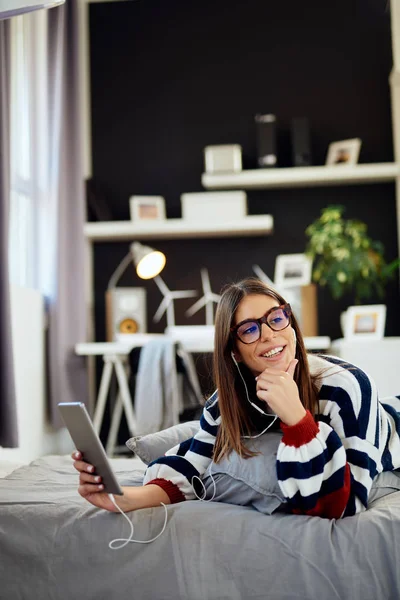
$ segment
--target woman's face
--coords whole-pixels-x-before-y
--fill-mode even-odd
[[[261,335],[259,339],[253,343],[247,344],[243,343],[236,336],[235,343],[235,359],[243,362],[255,376],[259,375],[267,367],[285,371],[295,356],[296,347],[294,331],[291,325],[280,331],[274,331],[264,323],[261,326]],[[259,294],[245,296],[241,301],[236,311],[233,324],[231,325],[236,325],[247,319],[258,319],[264,316],[271,308],[279,306],[279,302],[274,298],[264,295]]]

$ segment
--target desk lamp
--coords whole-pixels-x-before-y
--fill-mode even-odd
[[[149,246],[144,245],[138,242],[133,242],[128,253],[116,268],[109,281],[106,294],[106,328],[108,341],[113,341],[116,333],[130,334],[146,332],[146,289],[138,287],[117,287],[118,281],[131,263],[135,265],[137,275],[142,279],[148,280],[157,276],[162,270],[166,263],[166,258],[163,253]]]

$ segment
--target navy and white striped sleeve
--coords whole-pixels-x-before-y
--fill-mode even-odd
[[[277,456],[277,468],[279,484],[293,512],[335,518],[356,514],[366,509],[370,490],[375,476],[383,470],[382,459],[386,444],[388,415],[379,401],[375,383],[362,370],[339,360],[330,375],[324,378],[320,393],[320,420],[316,423],[309,412],[300,423],[292,427],[282,426],[284,432]]]
[[[191,438],[171,449],[163,456],[149,464],[144,477],[144,484],[156,483],[165,489],[172,500],[181,499],[191,500],[195,498],[193,487],[193,477],[200,477],[206,470],[211,462],[216,438],[221,418],[219,412],[217,392],[215,392],[206,403],[200,421],[199,431]],[[171,489],[178,490],[178,494],[170,493]],[[162,484],[166,481],[168,485]]]

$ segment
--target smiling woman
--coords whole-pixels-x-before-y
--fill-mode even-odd
[[[242,437],[258,431],[259,424],[254,422],[254,415],[248,411],[247,394],[261,401],[261,407],[276,414],[286,425],[293,425],[302,418],[308,409],[314,416],[317,405],[317,390],[310,375],[307,357],[302,335],[296,318],[284,298],[273,289],[257,279],[248,279],[234,285],[228,286],[223,293],[216,315],[214,366],[215,381],[218,389],[219,403],[222,419],[221,431],[217,439],[214,455],[218,461],[232,450],[243,456],[253,456],[244,443]],[[274,396],[270,390],[277,392],[282,385],[281,393],[288,396],[290,403],[286,402],[276,411]],[[242,324],[250,319],[255,322],[257,335],[248,339],[249,332],[245,329],[246,339],[243,338]],[[241,381],[242,376],[246,380],[247,386],[244,390]],[[265,377],[274,378],[275,383],[265,381]],[[235,358],[235,362],[226,358],[230,355]],[[232,402],[232,398],[236,398],[236,402]]]
[[[217,389],[206,403],[197,433],[149,464],[144,479],[144,486],[139,488],[125,487],[122,508],[126,511],[166,503],[173,503],[199,497],[195,487],[199,480],[207,481],[214,465],[240,462],[240,481],[246,486],[250,466],[259,461],[261,472],[266,460],[275,461],[277,485],[284,500],[285,509],[293,513],[335,518],[351,515],[366,509],[373,481],[379,473],[400,468],[400,398],[390,399],[390,405],[379,401],[375,383],[360,369],[333,357],[307,355],[298,324],[287,303],[274,289],[257,279],[247,279],[223,289],[217,309],[215,327],[214,377]],[[80,493],[94,505],[112,509],[92,468],[79,453],[74,455],[76,468],[80,473]],[[215,488],[211,499],[243,504],[243,494],[215,495]],[[270,441],[257,447],[247,440],[252,438]],[[246,502],[255,507],[254,498],[246,495]]]

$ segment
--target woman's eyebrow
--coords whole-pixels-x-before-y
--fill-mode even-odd
[[[231,328],[235,328],[246,322],[252,321],[256,321],[264,317],[272,311],[279,308],[285,305],[281,305],[279,304],[275,306],[274,306],[269,309],[260,317],[250,317],[242,320],[232,325]]]
[[[279,309],[280,308],[280,304],[276,306],[272,307],[269,309],[259,317],[250,317],[238,322],[234,327],[236,327],[242,324],[243,323],[251,321],[256,321],[264,317],[268,314],[275,309]]]

